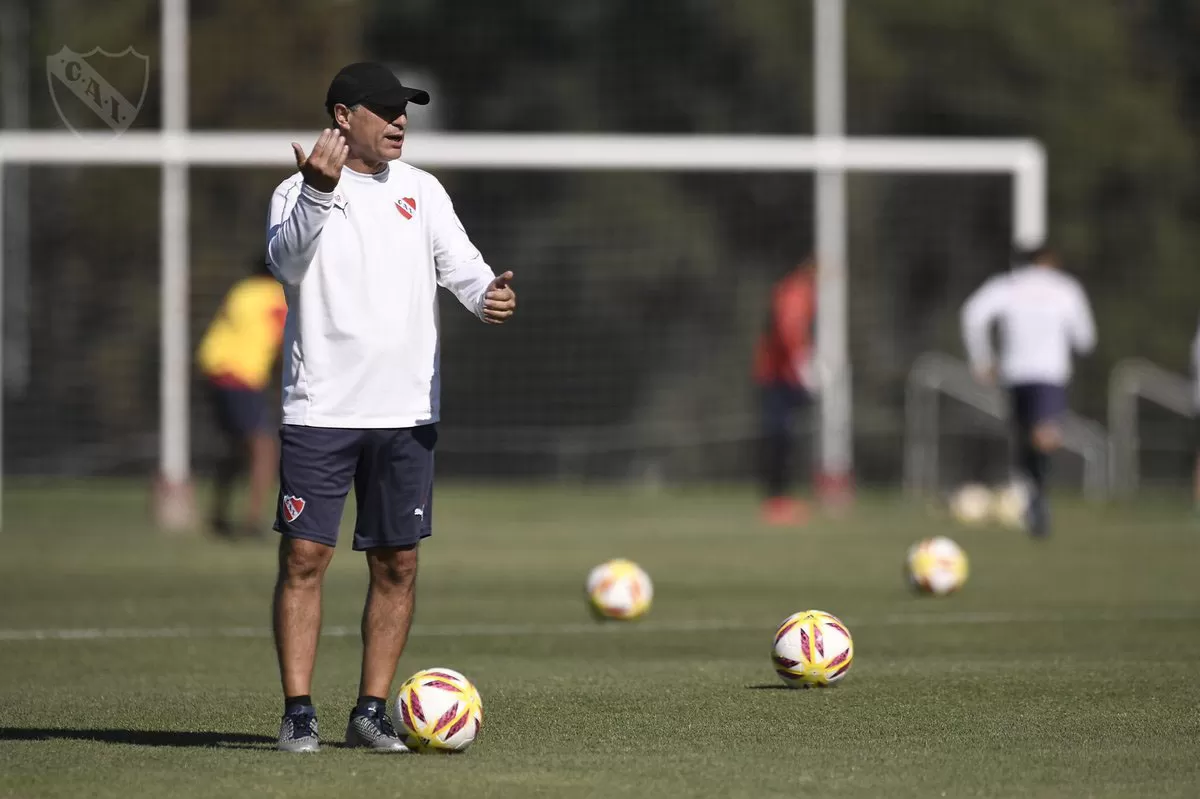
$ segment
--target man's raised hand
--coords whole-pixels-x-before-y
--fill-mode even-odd
[[[342,168],[348,157],[348,147],[339,129],[325,129],[315,144],[310,155],[306,156],[301,146],[297,142],[292,143],[298,169],[302,174],[304,182],[316,190],[327,193],[333,191],[339,180]]]
[[[510,285],[514,275],[510,270],[492,280],[484,294],[483,313],[483,320],[490,324],[501,324],[512,316],[516,307],[516,295]]]

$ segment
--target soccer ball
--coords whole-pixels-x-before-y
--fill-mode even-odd
[[[592,610],[599,618],[629,620],[643,616],[650,608],[653,597],[653,587],[649,576],[636,564],[626,559],[613,559],[591,569],[586,582],[586,590]]]
[[[480,732],[483,714],[481,697],[473,684],[459,672],[445,668],[434,668],[420,671],[409,678],[398,691],[396,716],[403,727],[403,737],[409,749],[419,752],[462,752],[472,744]]]
[[[959,523],[970,525],[979,524],[987,520],[992,507],[992,493],[986,486],[976,483],[971,483],[962,486],[951,496],[949,505],[951,514]]]
[[[996,492],[993,502],[992,511],[993,518],[1002,525],[1014,528],[1023,528],[1025,524],[1025,516],[1029,502],[1029,493],[1023,482],[1015,481]]]
[[[853,642],[847,627],[838,618],[819,610],[808,610],[790,615],[779,627],[775,636],[772,656],[776,672],[786,685],[793,688],[807,688],[811,686],[828,686],[840,681],[849,669],[853,658]]]
[[[939,596],[951,593],[959,589],[966,582],[968,574],[968,559],[963,550],[952,540],[943,536],[938,536],[921,540],[909,548],[907,555],[907,568],[910,584],[918,591]]]

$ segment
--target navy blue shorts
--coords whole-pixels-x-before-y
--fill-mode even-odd
[[[1067,392],[1064,386],[1040,383],[1014,385],[1010,387],[1010,398],[1013,423],[1020,434],[1027,435],[1040,424],[1059,421],[1067,409]]]
[[[355,489],[357,516],[353,544],[355,551],[381,547],[411,547],[431,535],[434,451],[438,435],[435,424],[395,429],[349,429],[284,425],[280,431],[280,491],[275,530],[289,536],[336,547],[345,500],[352,483]]]
[[[235,388],[216,385],[211,385],[211,389],[217,422],[221,431],[227,435],[239,438],[246,438],[252,435],[268,431],[270,427],[267,396],[265,392],[247,388]]]

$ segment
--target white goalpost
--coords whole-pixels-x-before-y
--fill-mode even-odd
[[[424,168],[499,170],[631,170],[717,172],[756,172],[998,174],[1012,177],[1012,244],[1025,247],[1040,243],[1046,231],[1046,158],[1039,143],[1028,140],[881,138],[832,138],[791,136],[454,134],[428,132],[406,144],[406,160]],[[290,141],[309,142],[315,132],[209,133],[178,131],[130,132],[120,136],[21,132],[0,134],[0,198],[3,194],[3,167],[7,164],[58,165],[134,165],[162,167],[162,347],[160,479],[173,486],[185,486],[190,479],[190,450],[187,426],[189,368],[186,213],[187,169],[191,167],[278,167],[282,172],[295,167]],[[847,328],[844,302],[832,304],[823,324],[838,331],[844,344]],[[822,436],[822,466],[848,452],[849,424],[836,437],[847,439],[840,451],[831,451],[828,436]],[[841,272],[835,290],[845,297],[846,274]],[[823,402],[849,402],[849,395],[823,398]],[[825,372],[838,365],[822,362]],[[834,462],[835,471],[849,464]],[[0,247],[0,276],[4,269]]]

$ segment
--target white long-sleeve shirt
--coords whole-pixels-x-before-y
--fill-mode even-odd
[[[961,319],[964,342],[972,367],[979,371],[992,368],[994,364],[989,332],[993,322],[999,322],[1001,339],[998,373],[1001,382],[1007,385],[1042,383],[1066,386],[1072,374],[1071,351],[1085,355],[1095,347],[1095,327],[1089,303],[1081,286],[1073,277],[1057,269],[1030,265],[989,279],[964,303]]]
[[[401,162],[392,162],[381,172],[370,176],[345,168],[333,193],[321,193],[304,184],[298,172],[279,185],[270,202],[267,254],[271,269],[284,285],[288,306],[283,358],[283,420],[284,424],[345,428],[403,428],[440,420],[438,285],[449,288],[467,309],[481,317],[483,296],[495,276],[465,232],[441,183],[433,176]]]

